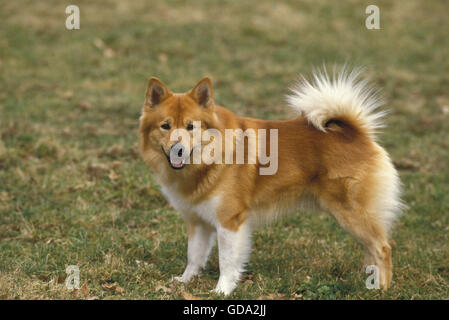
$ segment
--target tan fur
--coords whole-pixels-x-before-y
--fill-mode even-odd
[[[382,164],[383,151],[365,130],[349,117],[343,117],[330,122],[325,132],[314,127],[302,116],[295,119],[282,121],[270,121],[240,117],[225,108],[215,105],[212,99],[204,106],[199,106],[198,86],[184,94],[172,94],[159,80],[152,78],[149,84],[140,124],[140,138],[143,158],[153,171],[159,183],[168,185],[176,184],[179,192],[193,205],[218,195],[223,198],[217,214],[220,225],[235,232],[244,221],[250,218],[256,221],[269,221],[277,215],[286,212],[296,211],[302,202],[311,201],[330,211],[341,226],[350,233],[366,248],[366,263],[375,263],[380,269],[380,283],[383,288],[390,286],[392,275],[391,248],[388,241],[388,226],[379,219],[374,194],[381,184],[376,171]],[[224,134],[224,128],[279,129],[278,172],[273,175],[258,175],[259,164],[210,164],[187,165],[183,170],[171,170],[162,149],[167,153],[174,142],[169,141],[169,132],[162,132],[159,125],[168,120],[171,124],[171,130],[185,127],[190,121],[201,120],[204,128],[216,128]],[[193,213],[186,216],[189,238],[194,232],[196,224],[209,224]],[[151,91],[155,84],[162,89],[157,105],[151,105]],[[210,87],[210,81],[207,77],[201,83]]]

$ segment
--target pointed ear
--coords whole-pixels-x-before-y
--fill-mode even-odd
[[[213,106],[213,98],[212,83],[209,77],[204,77],[189,93],[190,96],[202,107],[206,108],[212,106]]]
[[[154,77],[152,77],[149,81],[145,99],[145,106],[151,107],[151,108],[155,107],[171,95],[171,93],[163,83],[158,79]]]

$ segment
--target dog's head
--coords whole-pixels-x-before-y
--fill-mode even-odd
[[[141,148],[145,161],[154,167],[159,167],[159,162],[164,161],[171,169],[179,170],[186,167],[186,162],[192,163],[192,154],[196,148],[201,149],[201,140],[194,139],[194,132],[199,135],[204,130],[215,126],[217,120],[214,109],[215,109],[211,80],[206,76],[192,89],[184,94],[173,93],[157,78],[150,78],[146,93],[143,111],[140,122]],[[199,120],[201,128],[195,127]]]

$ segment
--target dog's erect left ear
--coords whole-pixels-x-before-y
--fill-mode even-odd
[[[151,108],[155,107],[171,95],[171,93],[163,83],[158,79],[154,77],[152,77],[149,81],[145,99],[145,106],[151,107]]]
[[[189,95],[202,107],[206,108],[212,106],[213,106],[213,98],[212,83],[210,79],[211,78],[205,77],[190,91],[189,90]]]

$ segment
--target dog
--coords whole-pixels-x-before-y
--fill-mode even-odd
[[[365,265],[375,265],[378,269],[378,283],[382,289],[387,289],[392,281],[392,263],[389,236],[392,225],[404,207],[400,197],[400,180],[387,152],[375,141],[385,112],[377,110],[383,103],[368,80],[361,78],[361,69],[348,70],[344,68],[330,76],[325,69],[314,72],[312,80],[301,79],[292,87],[286,98],[288,106],[299,113],[297,117],[289,120],[271,121],[237,116],[229,110],[214,103],[211,79],[205,77],[186,93],[173,93],[159,80],[153,77],[149,81],[140,122],[140,146],[143,159],[149,166],[165,197],[185,220],[188,238],[187,267],[181,276],[173,279],[187,284],[206,264],[212,248],[218,242],[220,276],[214,292],[228,296],[236,287],[250,255],[252,230],[284,213],[295,212],[311,203],[331,213],[342,228],[348,232],[365,248]],[[241,133],[250,130],[260,136],[262,131],[277,132],[277,139],[269,142],[270,156],[276,154],[278,167],[269,174],[260,173],[267,166],[259,161],[250,163],[249,147],[244,145],[244,163],[225,163],[218,161],[211,163],[189,161],[193,154],[210,146],[211,141],[194,139],[194,131],[205,132],[212,129],[217,134],[213,140],[235,148],[230,159],[236,161],[237,141],[243,142],[249,137]],[[240,131],[231,142],[223,140],[228,129]],[[188,133],[186,138],[172,138],[174,130],[183,130]],[[214,159],[222,160],[226,154],[215,149]]]

